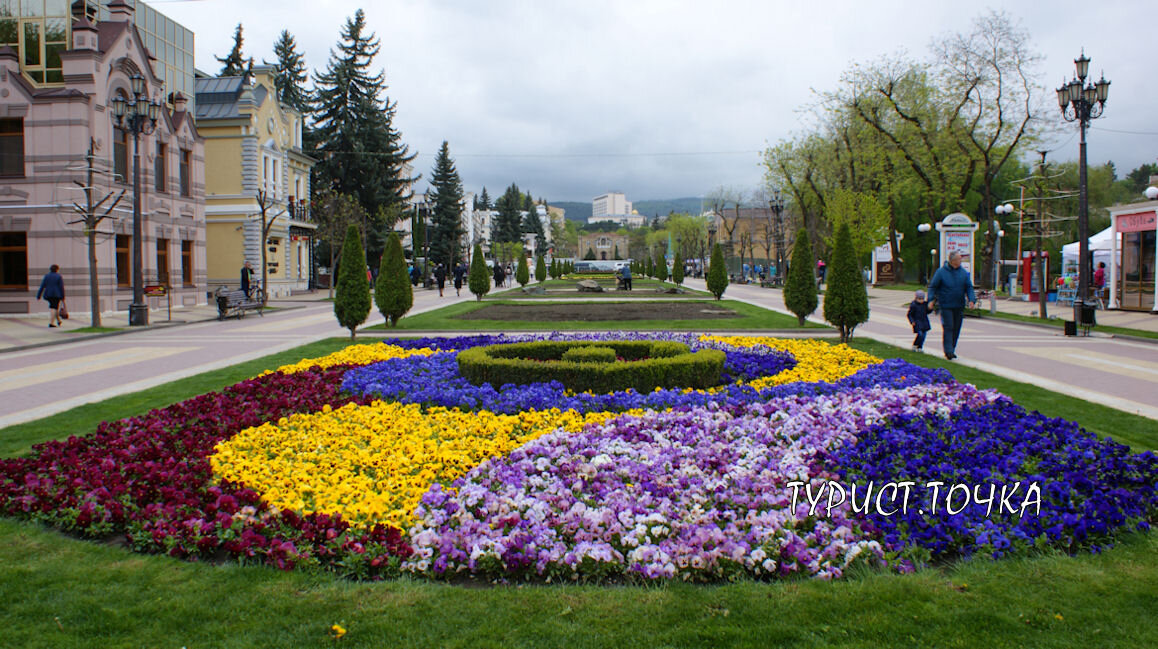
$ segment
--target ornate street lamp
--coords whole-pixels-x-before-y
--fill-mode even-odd
[[[925,235],[931,231],[933,226],[928,223],[921,223],[916,227],[922,238],[921,243],[925,243]],[[931,281],[932,275],[936,270],[935,262],[933,263],[929,270],[925,275],[925,279],[924,283],[926,284]]]
[[[154,131],[161,106],[159,101],[147,100],[145,81],[142,75],[137,74],[130,77],[132,97],[128,100],[118,95],[112,102],[117,127],[124,131],[132,134],[134,147],[133,212],[133,301],[130,306],[129,326],[146,326],[148,322],[148,307],[144,300],[142,248],[140,165],[139,139],[141,135],[148,135]]]
[[[782,219],[782,213],[786,204],[777,188],[769,202],[769,206],[774,216],[774,244],[776,248],[776,271],[775,280],[778,285],[783,286],[784,258],[783,248],[784,246],[784,237]]]
[[[1081,310],[1089,296],[1090,283],[1092,276],[1092,261],[1089,249],[1088,199],[1086,149],[1086,132],[1090,121],[1102,115],[1110,84],[1103,76],[1097,83],[1086,84],[1090,59],[1084,56],[1084,50],[1075,63],[1077,77],[1057,89],[1058,105],[1067,123],[1076,121],[1080,124],[1079,197],[1078,233],[1079,241],[1079,272],[1078,295],[1080,299],[1074,301],[1074,322],[1081,322]]]
[[[990,313],[996,313],[996,293],[999,287],[1001,247],[1001,242],[1004,235],[1004,231],[1001,227],[999,219],[994,219],[994,229],[997,234],[996,245],[995,251],[993,257],[993,291],[991,292],[990,309]],[[999,216],[1013,214],[1014,208],[1011,203],[1006,203],[995,207],[995,213]]]

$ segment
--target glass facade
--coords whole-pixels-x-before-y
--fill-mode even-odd
[[[0,45],[8,45],[17,51],[25,76],[38,85],[63,84],[61,53],[70,47],[72,21],[84,14],[93,22],[110,19],[107,3],[89,0],[0,0]],[[188,97],[191,106],[194,98],[194,37],[192,32],[139,0],[127,0],[135,6],[135,22],[145,45],[156,58],[155,73],[165,83],[166,95],[179,91]]]

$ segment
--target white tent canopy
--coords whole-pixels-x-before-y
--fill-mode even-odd
[[[1112,226],[1090,237],[1089,246],[1093,260],[1093,268],[1097,268],[1099,262],[1107,263],[1107,267],[1111,267],[1111,247],[1113,235]],[[1062,246],[1062,268],[1064,273],[1071,268],[1075,274],[1078,263],[1080,250],[1079,242],[1077,241]],[[1120,250],[1117,262],[1120,264]],[[1107,272],[1107,282],[1110,280]]]

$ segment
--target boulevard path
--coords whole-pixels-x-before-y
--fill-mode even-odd
[[[213,321],[142,331],[0,354],[0,429],[94,402],[271,354],[324,338],[349,336],[335,321],[331,303],[315,299],[275,303],[283,308],[259,317],[251,315],[242,320]],[[967,318],[958,350],[958,363],[1158,420],[1158,344],[1103,337],[1065,338],[1060,330],[996,321]],[[870,290],[870,321],[856,329],[856,335],[908,348],[913,337],[905,317],[909,294],[896,291]],[[781,291],[732,284],[724,296],[785,312]],[[443,298],[428,290],[415,290],[414,314],[473,298],[465,289],[459,298],[449,288]],[[934,327],[925,346],[928,353],[940,353],[940,326],[934,317]],[[366,326],[384,321],[375,309]],[[702,281],[688,280],[690,287],[704,289]],[[819,322],[822,309],[814,317]]]
[[[45,417],[86,403],[95,402],[272,354],[322,339],[349,336],[349,332],[337,323],[331,302],[321,300],[325,292],[296,301],[278,301],[270,304],[282,308],[266,311],[263,317],[251,313],[243,319],[214,320],[171,327],[161,327],[124,334],[0,354],[0,428]],[[460,298],[450,286],[441,299],[436,290],[415,289],[412,315],[475,297],[464,288]],[[384,323],[384,319],[374,306],[364,327]],[[379,337],[365,336],[372,341]]]
[[[1158,420],[1158,344],[1103,336],[1065,337],[1061,329],[966,317],[958,346],[956,362],[1008,378],[1150,418]],[[870,320],[854,330],[854,337],[865,337],[909,349],[914,338],[906,314],[912,294],[902,291],[870,289]],[[786,313],[781,290],[764,289],[750,285],[729,285],[724,299],[735,299]],[[942,358],[940,318],[931,315],[933,327],[925,343],[925,352]],[[823,295],[820,304],[810,321],[823,322]],[[703,280],[685,281],[692,288],[706,289]]]

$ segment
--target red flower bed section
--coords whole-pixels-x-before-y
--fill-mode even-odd
[[[215,445],[244,429],[296,413],[314,412],[352,402],[368,403],[370,398],[339,393],[347,366],[287,374],[276,373],[238,383],[219,392],[208,393],[138,417],[102,423],[93,435],[37,445],[32,458],[0,459],[0,514],[40,521],[85,537],[123,539],[135,549],[186,558],[268,563],[287,570],[299,565],[319,565],[360,579],[394,575],[401,560],[412,552],[399,531],[378,526],[369,530],[355,530],[339,517],[320,514],[305,516],[269,508],[253,490],[232,483],[214,484],[208,458]]]

